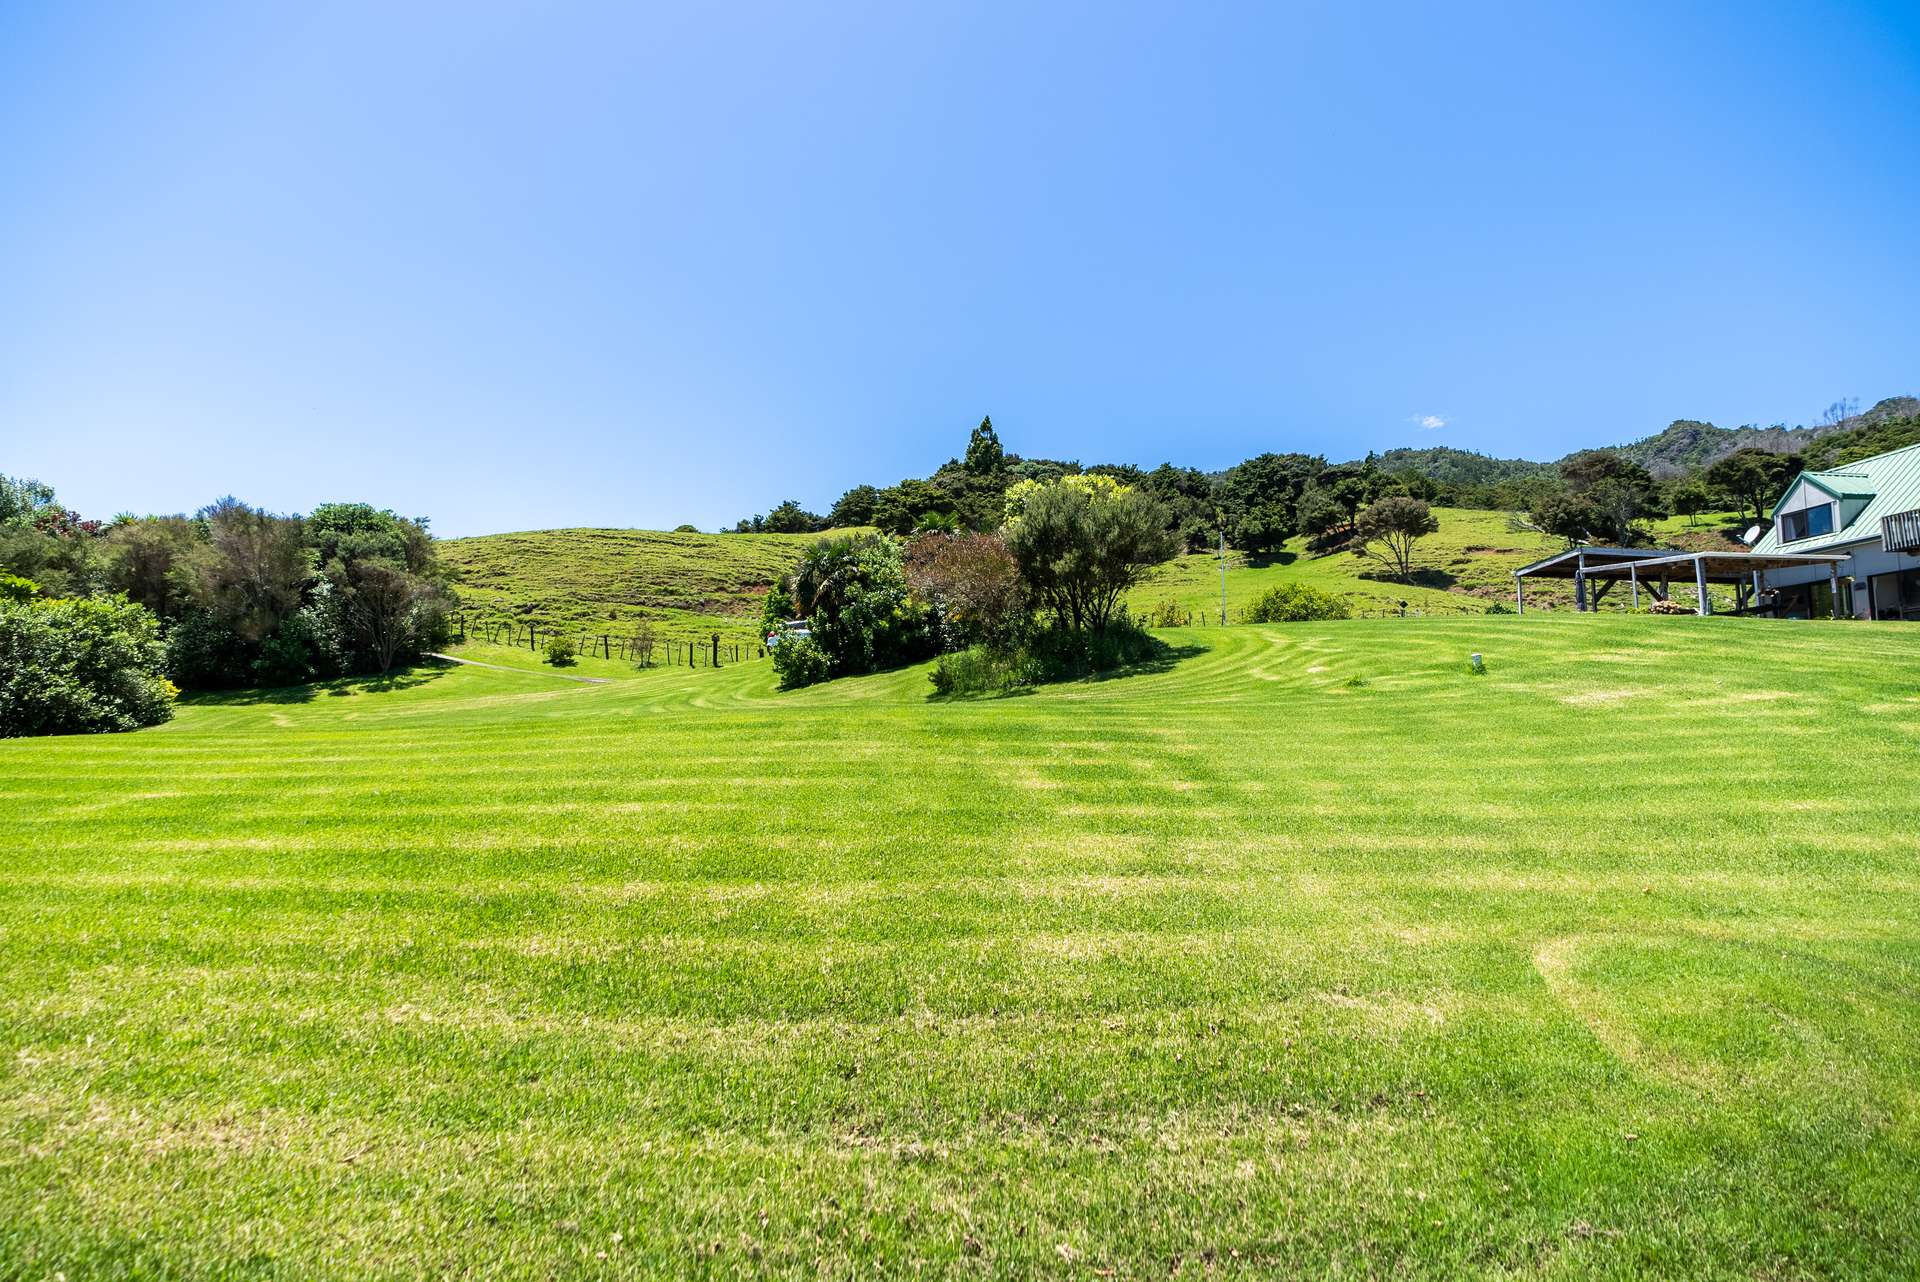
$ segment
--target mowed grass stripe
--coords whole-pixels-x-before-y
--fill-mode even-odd
[[[161,733],[0,744],[0,976],[0,1276],[600,1275],[1189,1273],[1896,1275],[1920,1268],[1909,1194],[1920,1169],[1920,795],[1903,785],[1920,740],[1920,642],[1901,629],[1638,618],[1524,618],[1172,631],[1169,669],[980,703],[933,704],[921,670],[778,694],[766,666],[641,672],[595,688],[468,668],[190,707]]]

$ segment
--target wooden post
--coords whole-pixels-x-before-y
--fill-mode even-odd
[[[1698,595],[1697,614],[1705,617],[1711,613],[1711,609],[1704,572],[1704,563],[1702,557],[1696,556],[1694,560],[1696,586]]]
[[[1632,608],[1638,609],[1639,603],[1639,592],[1637,578],[1637,565],[1630,563],[1629,567],[1630,571],[1631,602]]]
[[[1524,578],[1516,574],[1516,615],[1524,615]]]
[[[1836,620],[1841,618],[1841,605],[1838,566],[1838,562],[1830,562],[1830,585],[1832,612],[1832,618]]]
[[[712,634],[711,641],[711,666],[716,668],[720,667],[720,637],[717,632]]]

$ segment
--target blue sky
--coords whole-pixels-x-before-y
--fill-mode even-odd
[[[1920,5],[1909,3],[1450,4],[950,5],[0,5],[0,472],[41,476],[84,513],[190,510],[228,491],[281,511],[352,496],[428,516],[447,535],[562,525],[718,525],[791,496],[822,510],[847,485],[925,474],[990,411],[1008,448],[1028,455],[1221,467],[1268,448],[1350,456],[1409,443],[1542,458],[1648,434],[1672,419],[1811,422],[1833,399],[1920,392]]]

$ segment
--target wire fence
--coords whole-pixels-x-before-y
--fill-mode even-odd
[[[643,666],[719,667],[765,659],[769,652],[764,644],[725,639],[718,632],[699,638],[659,636],[646,629],[627,633],[593,632],[579,625],[553,624],[530,620],[505,620],[476,618],[462,614],[454,618],[456,636],[460,641],[479,640],[492,644],[537,651],[558,637],[572,641],[576,656],[621,660]]]

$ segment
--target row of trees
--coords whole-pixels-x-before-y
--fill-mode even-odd
[[[187,516],[119,516],[108,522],[82,521],[59,505],[50,486],[0,477],[0,568],[34,583],[44,599],[122,599],[152,614],[167,676],[186,689],[286,684],[346,674],[385,672],[446,640],[450,574],[438,558],[425,520],[404,518],[364,503],[324,503],[303,517],[273,514],[228,497]]]
[[[1523,525],[1577,543],[1634,547],[1652,541],[1647,522],[1672,514],[1694,517],[1725,504],[1750,513],[1756,522],[1766,520],[1769,507],[1803,466],[1801,456],[1746,447],[1716,461],[1699,475],[1662,486],[1644,466],[1614,451],[1598,450],[1579,452],[1560,464],[1560,485],[1541,494],[1528,508]]]
[[[1366,546],[1360,514],[1390,498],[1524,513],[1526,525],[1572,540],[1628,544],[1647,540],[1646,522],[1671,514],[1691,516],[1730,506],[1764,521],[1768,507],[1804,462],[1802,456],[1747,446],[1702,468],[1663,481],[1620,450],[1585,450],[1550,468],[1527,463],[1489,480],[1433,478],[1413,469],[1410,461],[1434,452],[1415,452],[1336,465],[1317,455],[1267,452],[1215,474],[1165,463],[1151,470],[1123,464],[1093,465],[1021,457],[1005,452],[988,417],[973,432],[965,452],[924,479],[910,478],[884,488],[861,484],[845,492],[823,516],[792,500],[736,524],[737,532],[803,532],[868,525],[892,534],[998,530],[1010,491],[1024,483],[1042,483],[1073,475],[1103,475],[1156,501],[1166,529],[1186,551],[1202,550],[1222,535],[1236,551],[1269,555],[1290,539],[1303,535],[1316,550]]]
[[[1156,503],[1164,531],[1173,537],[1178,550],[1195,551],[1210,547],[1223,532],[1234,549],[1255,554],[1269,553],[1300,533],[1335,547],[1355,536],[1360,511],[1386,497],[1430,498],[1433,487],[1419,478],[1389,475],[1369,461],[1333,466],[1322,457],[1296,453],[1260,455],[1215,475],[1166,463],[1150,470],[1124,464],[1081,465],[1075,462],[1022,458],[1004,451],[989,416],[974,429],[964,453],[924,479],[909,478],[889,487],[858,485],[845,492],[823,516],[790,499],[736,524],[734,532],[801,533],[866,525],[902,537],[922,532],[997,531],[1005,520],[1010,495],[1020,486],[1044,484],[1072,476],[1102,476]]]

